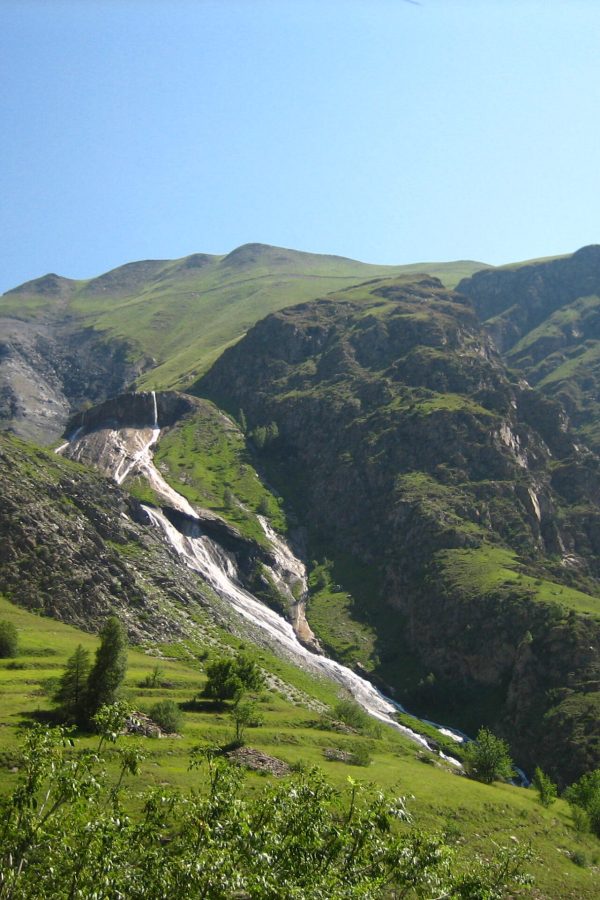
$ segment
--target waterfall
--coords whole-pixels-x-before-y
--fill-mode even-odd
[[[380,693],[371,683],[340,663],[321,654],[319,646],[304,617],[304,604],[308,590],[305,566],[293,553],[264,517],[259,517],[260,525],[269,541],[274,562],[270,570],[279,585],[292,602],[291,611],[296,627],[247,591],[240,584],[234,558],[201,531],[200,518],[188,500],[167,483],[154,464],[152,450],[160,435],[156,393],[152,391],[152,426],[140,428],[104,429],[104,436],[94,449],[99,466],[120,485],[134,468],[143,475],[165,506],[183,514],[185,521],[180,530],[158,509],[143,505],[146,515],[153,526],[161,530],[165,538],[187,566],[199,574],[236,613],[259,629],[274,651],[282,654],[303,669],[339,684],[371,716],[392,727],[417,744],[429,750],[433,750],[426,738],[397,721],[395,713],[403,708]],[[84,449],[88,437],[79,430],[67,444],[59,448],[59,452],[70,444],[70,458],[77,458]],[[440,732],[460,743],[464,736],[437,725]],[[458,761],[440,752],[440,756],[456,767],[462,768]],[[94,432],[89,438],[97,438],[98,432]]]
[[[158,426],[158,414],[156,392],[151,392],[153,411],[153,421],[151,434],[147,442],[135,453],[131,456],[127,454],[127,448],[124,449],[123,454],[113,476],[117,484],[121,484],[134,467],[144,468],[146,464],[150,464],[152,459],[150,451],[151,447],[156,443],[160,434],[160,429]]]
[[[300,643],[290,623],[242,588],[237,581],[235,566],[231,557],[209,538],[202,534],[197,523],[189,523],[189,534],[183,534],[159,511],[144,505],[144,509],[153,524],[162,530],[168,541],[189,567],[200,574],[222,598],[226,600],[240,615],[260,628],[274,647],[304,669],[334,681],[346,690],[364,710],[376,719],[393,727],[411,740],[427,749],[432,749],[424,737],[397,722],[395,718],[396,706],[386,698],[370,683],[345,666],[331,659],[311,652]],[[454,765],[460,767],[458,761],[440,754]]]

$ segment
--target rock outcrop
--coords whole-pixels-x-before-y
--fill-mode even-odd
[[[352,559],[378,574],[379,595],[370,597],[359,612],[379,628],[379,664],[374,672],[399,689],[399,697],[434,715],[453,709],[456,721],[470,727],[483,720],[508,734],[523,764],[538,762],[558,776],[571,778],[581,759],[566,771],[564,737],[566,717],[560,716],[563,739],[552,746],[550,722],[561,690],[568,687],[583,703],[593,699],[593,686],[600,667],[598,555],[590,550],[597,538],[598,507],[571,503],[567,495],[573,482],[589,480],[588,497],[598,496],[597,459],[577,446],[560,405],[541,397],[507,371],[469,301],[430,278],[415,283],[380,281],[277,313],[257,324],[242,342],[226,352],[194,389],[233,410],[244,409],[251,433],[263,429],[274,438],[265,442],[261,460],[313,527],[313,546]],[[420,686],[401,663],[406,653],[418,657],[414,672],[432,673],[430,681]],[[600,748],[591,737],[582,752],[587,758],[600,759]],[[521,648],[528,631],[533,636],[530,665]],[[550,664],[549,647],[559,656]]]

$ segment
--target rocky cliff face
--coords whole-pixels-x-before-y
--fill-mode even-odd
[[[131,639],[167,641],[185,635],[189,629],[199,628],[194,621],[210,603],[200,582],[177,564],[153,529],[146,528],[139,503],[111,482],[49,452],[33,448],[8,436],[0,436],[0,465],[3,487],[0,502],[0,591],[16,603],[95,632],[108,614],[117,613],[126,622]]]
[[[53,442],[61,436],[68,418],[78,407],[95,403],[119,392],[136,378],[150,361],[142,359],[135,363],[130,360],[130,345],[124,341],[107,341],[103,335],[90,328],[70,331],[68,327],[47,321],[25,321],[6,317],[0,319],[0,425],[28,440],[43,444]]]
[[[542,395],[559,401],[580,438],[591,445],[597,453],[600,448],[600,406],[598,399],[600,388],[600,246],[595,245],[583,248],[571,256],[523,266],[481,272],[460,282],[459,289],[470,297],[509,366],[520,371]]]
[[[404,633],[438,686],[427,699],[414,683],[405,693],[433,709],[447,703],[449,688],[479,704],[488,721],[505,730],[526,765],[537,759],[553,772],[565,775],[564,743],[548,751],[541,738],[548,733],[543,714],[551,712],[570,671],[573,695],[590,697],[598,669],[600,602],[586,592],[598,595],[598,558],[587,552],[597,539],[598,511],[594,503],[571,504],[568,495],[572,481],[590,479],[590,498],[598,489],[595,457],[576,448],[560,405],[543,399],[508,373],[467,299],[428,278],[415,283],[380,281],[277,313],[257,324],[240,344],[226,352],[195,389],[234,410],[243,409],[250,426],[276,436],[263,449],[263,462],[313,525],[316,539],[378,571],[383,587],[372,607],[395,607],[405,623]],[[577,621],[568,641],[553,640],[571,616]],[[530,664],[521,648],[528,631],[532,636]],[[548,663],[547,647],[561,647],[557,661]],[[590,740],[582,753],[595,756],[600,748]],[[521,740],[523,717],[531,724]]]

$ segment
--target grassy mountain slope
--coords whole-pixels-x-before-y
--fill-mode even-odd
[[[183,385],[206,368],[226,346],[240,337],[255,321],[274,310],[368,278],[419,270],[417,266],[375,266],[340,257],[318,255],[249,243],[224,256],[197,254],[177,260],[153,260],[131,263],[88,281],[74,281],[50,275],[25,284],[5,294],[0,305],[0,313],[9,316],[33,318],[69,316],[74,321],[104,332],[107,336],[130,342],[133,355],[153,357],[157,367],[140,382],[141,386],[167,388]],[[427,264],[428,268],[453,282],[483,266],[479,263],[461,262],[444,264]]]
[[[539,763],[566,780],[600,761],[600,745],[594,723],[600,709],[600,567],[596,549],[599,523],[597,459],[579,450],[565,427],[560,407],[519,384],[505,369],[467,300],[430,278],[376,281],[279,312],[258,323],[240,343],[226,352],[195,389],[232,410],[243,409],[254,432],[274,421],[278,436],[263,446],[262,463],[282,494],[290,499],[312,530],[312,555],[332,559],[328,577],[319,578],[320,595],[312,601],[313,623],[330,646],[365,665],[404,700],[432,716],[449,715],[469,731],[483,721],[504,729],[524,765]],[[577,732],[577,753],[564,738]]]
[[[536,898],[593,898],[598,860],[598,841],[574,830],[569,809],[561,799],[547,811],[537,801],[535,792],[500,784],[488,786],[449,774],[436,766],[423,764],[423,755],[390,728],[374,734],[343,734],[329,726],[320,711],[336,703],[335,694],[324,684],[314,680],[265,653],[246,647],[274,681],[259,703],[265,724],[246,733],[249,746],[297,767],[318,765],[332,783],[341,788],[350,774],[357,781],[372,782],[392,792],[411,796],[409,807],[419,828],[446,830],[450,842],[464,848],[465,865],[477,852],[490,853],[494,844],[531,843],[534,857],[527,867],[534,875]],[[225,744],[233,735],[227,709],[213,709],[210,701],[190,709],[192,698],[201,691],[205,681],[204,669],[214,653],[229,652],[232,639],[224,633],[216,635],[223,643],[209,646],[189,640],[155,647],[151,656],[137,648],[130,649],[125,695],[134,708],[147,713],[156,702],[169,699],[184,706],[182,737],[157,740],[133,735],[120,738],[122,746],[139,748],[145,757],[140,774],[127,780],[126,786],[132,793],[146,786],[186,789],[203,782],[203,770],[188,770],[190,748],[200,743]],[[3,738],[0,760],[0,792],[8,791],[15,785],[20,764],[17,737],[19,727],[51,719],[50,690],[78,643],[93,653],[97,643],[96,637],[46,617],[35,616],[0,597],[0,618],[14,623],[19,632],[20,652],[15,660],[0,660],[0,682],[3,698],[0,720]],[[372,761],[364,768],[325,759],[325,748],[364,748]],[[265,776],[249,773],[247,790],[256,791],[264,786]],[[160,673],[155,687],[143,687],[158,665]],[[98,738],[79,736],[82,746],[96,747]],[[110,752],[105,757],[110,770],[115,765]]]

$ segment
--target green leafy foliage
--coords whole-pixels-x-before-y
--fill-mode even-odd
[[[158,789],[146,791],[139,799],[141,814],[131,815],[123,807],[121,789],[125,776],[138,773],[140,756],[127,747],[120,752],[117,781],[106,773],[98,752],[78,750],[66,728],[49,730],[38,727],[26,734],[23,750],[23,769],[14,792],[1,800],[0,899],[38,900],[43,897],[92,897],[101,900],[118,897],[147,900],[183,897],[227,900],[233,896],[270,900],[286,897],[307,900],[373,900],[397,891],[399,896],[501,899],[512,886],[525,885],[530,879],[522,873],[527,851],[502,849],[490,859],[472,858],[466,872],[455,850],[440,836],[413,829],[403,800],[349,781],[340,795],[313,769],[269,787],[256,797],[243,793],[243,774],[209,749],[196,750],[191,765],[208,769],[207,789],[183,795]],[[99,717],[110,731],[115,717],[107,707]]]
[[[167,699],[159,702],[153,705],[150,710],[150,718],[160,726],[163,731],[170,734],[180,732],[183,719],[182,713],[177,703],[172,700]]]
[[[88,715],[93,716],[102,706],[111,704],[115,702],[120,685],[124,678],[127,666],[127,638],[124,627],[117,617],[110,617],[106,623],[100,634],[101,643],[96,652],[95,662],[89,674],[87,695]]]
[[[16,656],[18,652],[18,632],[13,623],[5,620],[0,620],[0,658],[11,658]]]
[[[510,780],[514,774],[514,770],[507,742],[495,736],[492,732],[485,728],[480,728],[476,740],[467,744],[463,752],[465,769],[471,777],[486,784],[490,784],[495,781]]]
[[[233,707],[230,714],[235,730],[235,742],[239,745],[243,744],[245,735],[246,729],[250,727],[257,727],[263,724],[264,718],[261,714],[257,704],[255,700],[242,698]]]
[[[588,818],[591,830],[600,838],[600,768],[586,774],[566,790],[564,796],[572,806],[584,811]]]
[[[220,702],[239,698],[244,691],[257,691],[261,689],[264,683],[264,677],[259,667],[247,656],[241,653],[233,658],[225,658],[217,659],[207,665],[206,670],[207,679],[204,691],[205,696]]]
[[[538,792],[540,801],[543,806],[547,808],[555,802],[557,798],[557,787],[545,773],[538,767],[536,767],[532,783],[534,787]]]
[[[358,731],[366,734],[377,735],[381,733],[381,726],[370,716],[352,699],[347,698],[339,701],[334,708],[334,716],[340,721],[352,728]]]

